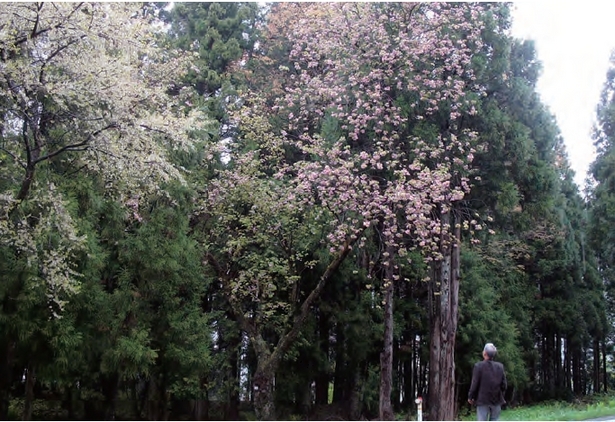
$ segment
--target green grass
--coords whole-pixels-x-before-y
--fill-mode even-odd
[[[528,406],[521,406],[504,410],[501,415],[500,420],[505,421],[577,421],[615,415],[615,397],[595,397],[591,403],[583,402],[572,403],[562,402],[551,402]],[[462,420],[476,420],[475,410],[471,415],[464,414],[460,415]]]

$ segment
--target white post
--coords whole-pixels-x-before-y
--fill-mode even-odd
[[[421,397],[417,397],[415,400],[415,402],[417,405],[417,421],[421,422],[422,420],[422,399]]]

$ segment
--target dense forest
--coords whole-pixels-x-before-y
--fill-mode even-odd
[[[535,90],[541,67],[532,41],[512,38],[509,3],[0,3],[0,419],[113,420],[390,419],[415,415],[415,399],[422,396],[427,420],[453,420],[470,409],[466,402],[472,369],[486,342],[494,342],[508,374],[508,406],[603,393],[615,387],[613,333],[615,262],[615,57],[596,108],[595,143],[598,152],[583,190],[576,183],[556,121]]]

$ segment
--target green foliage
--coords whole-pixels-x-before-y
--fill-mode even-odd
[[[253,32],[257,17],[258,7],[256,3],[243,2],[221,3],[217,2],[201,3],[186,3],[176,2],[170,11],[162,10],[162,16],[165,21],[170,24],[169,34],[171,43],[175,46],[198,55],[198,59],[185,77],[185,83],[194,86],[200,95],[214,95],[232,75],[227,72],[230,65],[241,58],[248,51],[252,51],[256,39]]]
[[[591,167],[591,174],[595,182],[590,192],[590,227],[588,239],[591,245],[597,253],[601,275],[607,284],[611,308],[613,304],[613,289],[615,254],[613,232],[615,209],[615,134],[613,130],[615,119],[615,100],[613,96],[615,79],[615,72],[612,65],[607,74],[602,94],[597,109],[597,123],[594,133],[594,139],[597,150],[597,156]],[[615,58],[612,58],[612,64]]]
[[[460,288],[460,317],[456,348],[457,356],[459,381],[464,387],[460,395],[467,394],[471,377],[473,365],[482,358],[483,346],[490,341],[499,349],[497,359],[505,365],[509,385],[522,390],[528,381],[519,340],[520,331],[527,329],[529,309],[520,296],[520,288],[523,281],[522,273],[518,271],[506,272],[506,268],[513,265],[505,258],[498,260],[489,259],[485,252],[481,254],[473,251],[463,251],[461,269],[463,282]],[[511,299],[518,301],[516,309],[511,309]],[[515,295],[509,295],[516,287],[517,291]]]

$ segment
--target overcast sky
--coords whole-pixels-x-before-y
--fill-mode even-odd
[[[569,1],[522,0],[513,3],[513,36],[534,40],[539,58],[543,65],[543,71],[538,83],[538,90],[542,98],[555,116],[565,141],[570,163],[576,174],[575,180],[579,186],[583,188],[586,173],[590,164],[595,159],[595,151],[591,137],[591,130],[594,119],[594,113],[605,78],[611,50],[615,49],[615,1]]]

